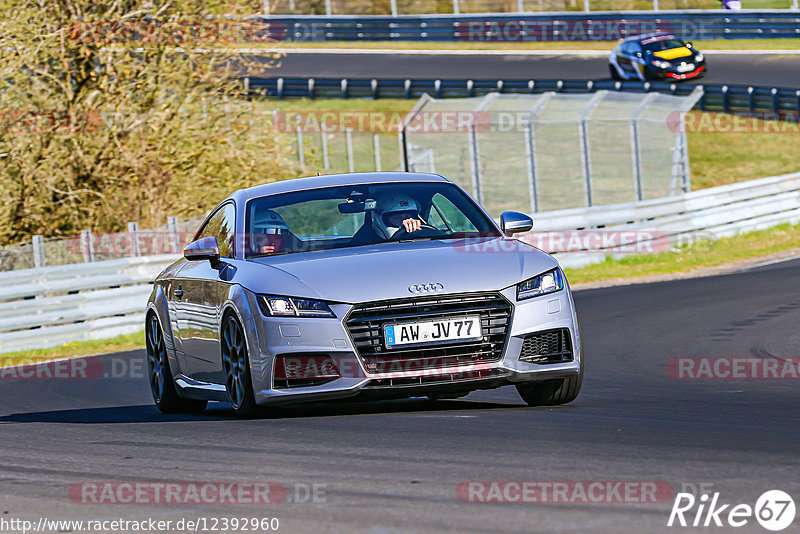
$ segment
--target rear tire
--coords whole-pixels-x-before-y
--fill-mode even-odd
[[[205,410],[208,401],[182,398],[178,395],[170,368],[162,329],[155,313],[150,313],[146,323],[146,346],[148,369],[148,377],[154,401],[159,410],[164,413],[199,413]]]
[[[243,418],[252,418],[258,416],[261,411],[255,400],[251,377],[249,360],[246,343],[242,328],[237,319],[233,315],[229,315],[224,319],[221,334],[221,341],[222,359],[226,380],[226,390],[229,401],[237,416]]]
[[[530,406],[551,406],[565,404],[574,401],[577,397],[582,387],[583,373],[583,365],[581,361],[581,369],[578,375],[565,378],[525,384],[520,384],[516,385],[517,390],[522,399]]]

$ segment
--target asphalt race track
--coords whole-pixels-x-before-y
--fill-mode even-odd
[[[98,379],[0,379],[1,487],[0,518],[58,519],[224,517],[278,517],[281,532],[366,532],[370,533],[441,532],[573,532],[642,533],[699,531],[666,526],[673,499],[655,503],[615,503],[487,504],[460,502],[455,489],[464,481],[667,481],[676,490],[702,485],[720,493],[720,502],[753,504],[764,491],[777,488],[800,496],[800,393],[797,379],[699,380],[669,378],[666,364],[671,358],[701,356],[774,358],[795,357],[800,351],[800,262],[795,260],[724,276],[582,291],[575,293],[586,350],[586,377],[582,394],[574,404],[556,408],[525,408],[512,387],[475,393],[464,399],[438,402],[420,400],[314,405],[276,410],[267,419],[238,421],[226,405],[216,402],[201,416],[165,416],[152,405],[146,380],[129,368],[143,369],[142,351],[101,357],[105,372],[133,377]],[[172,481],[276,481],[291,489],[324,484],[324,502],[263,505],[85,505],[70,500],[69,487],[87,481],[167,482]],[[766,532],[753,520],[736,532]],[[731,532],[728,528],[711,528],[711,532]]]
[[[421,53],[320,53],[303,51],[287,53],[282,59],[280,67],[259,73],[265,76],[310,77],[462,79],[610,79],[606,54],[591,53],[581,54],[524,55],[511,53],[505,54],[475,52],[455,54],[439,53],[432,55]],[[735,54],[707,52],[709,72],[705,77],[691,83],[775,86],[793,88],[800,88],[800,54]]]

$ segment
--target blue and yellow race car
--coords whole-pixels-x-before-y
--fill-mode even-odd
[[[704,55],[689,42],[684,41],[669,33],[653,33],[644,35],[632,36],[621,40],[612,52],[609,61],[610,74],[614,80],[657,80],[661,79],[684,80],[703,76],[707,70]]]

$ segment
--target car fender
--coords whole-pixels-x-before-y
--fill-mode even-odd
[[[233,284],[229,286],[218,315],[218,331],[222,332],[222,321],[227,313],[234,313],[242,326],[248,353],[252,383],[254,391],[258,391],[269,388],[271,384],[271,375],[272,359],[263,355],[260,350],[259,335],[256,319],[259,315],[253,295],[242,286],[238,284]]]
[[[169,316],[167,301],[162,285],[156,282],[147,304],[146,317],[152,312],[156,314],[162,329],[164,335],[164,339],[170,366],[174,377],[181,372],[176,351],[176,346],[174,334]]]

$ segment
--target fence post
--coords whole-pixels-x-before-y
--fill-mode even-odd
[[[326,15],[330,17],[332,15],[332,11],[331,0],[325,0],[325,3]]]
[[[32,239],[34,266],[36,268],[43,268],[45,265],[45,258],[43,238],[41,235],[34,235]]]
[[[653,10],[655,11],[659,11],[659,0],[653,0]]]
[[[83,262],[95,262],[94,251],[93,235],[91,230],[82,230],[80,234],[80,240],[83,257]]]
[[[480,170],[480,157],[476,130],[474,125],[471,124],[469,134],[469,153],[471,165],[472,193],[476,200],[483,206]]]
[[[605,97],[608,91],[598,91],[589,101],[580,114],[578,119],[579,123],[579,138],[583,161],[582,167],[585,184],[586,201],[587,207],[593,206],[592,178],[591,173],[591,153],[588,135],[588,129],[587,120],[592,111]]]
[[[380,141],[379,134],[373,132],[373,146],[375,166],[375,170],[379,172],[382,171],[380,148]]]
[[[584,0],[584,11],[589,12],[590,10],[590,0]]]
[[[320,126],[321,143],[322,147],[323,159],[323,170],[329,170],[330,166],[329,161],[328,147],[328,143],[326,127],[324,121]]]
[[[529,120],[525,125],[527,170],[528,170],[529,186],[529,193],[532,213],[536,213],[539,211],[538,206],[538,189],[535,154],[535,142],[532,123]]]
[[[302,130],[299,125],[296,128],[297,141],[298,145],[298,152],[299,162],[301,167],[305,167],[304,145],[303,136]]]
[[[453,14],[455,15],[459,15],[460,13],[460,0],[453,0]]]
[[[180,252],[180,240],[178,224],[178,220],[176,216],[168,216],[167,221],[168,231],[170,239],[170,244],[172,252],[176,253],[176,254]]]
[[[127,226],[129,234],[131,246],[130,251],[130,255],[133,257],[137,257],[141,255],[140,252],[138,240],[138,236],[139,226],[138,222],[129,222]]]
[[[524,11],[524,0],[517,0],[517,10],[519,13],[523,13]]]
[[[352,140],[352,129],[347,127],[346,132],[346,143],[348,164],[349,172],[351,173],[355,172],[354,167],[354,160]]]
[[[658,93],[653,92],[646,95],[637,106],[631,116],[631,148],[635,190],[637,202],[643,200],[642,172],[641,165],[641,155],[639,137],[639,120],[641,116],[646,110],[649,105],[658,97]]]
[[[796,10],[800,9],[800,7],[799,0],[793,0],[791,9]]]
[[[263,13],[268,16],[270,13],[270,7],[269,0],[263,0],[262,4],[263,8]]]
[[[398,141],[399,151],[400,165],[401,171],[405,172],[409,172],[407,139],[406,134],[404,127],[404,124],[401,123],[398,128]]]
[[[391,11],[391,15],[394,17],[398,16],[397,4],[397,0],[391,0],[390,5]]]

